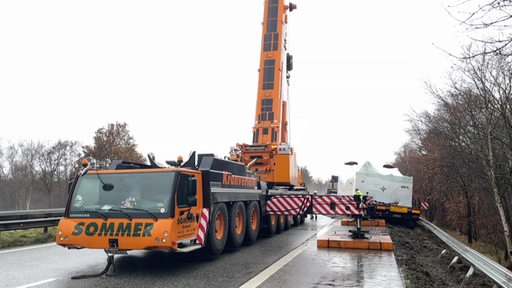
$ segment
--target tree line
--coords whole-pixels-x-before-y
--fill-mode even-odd
[[[470,244],[475,240],[482,240],[496,247],[496,252],[501,259],[509,261],[512,244],[510,231],[512,218],[512,66],[508,61],[508,57],[497,54],[482,54],[474,57],[463,58],[451,75],[451,83],[446,92],[432,86],[428,88],[435,102],[433,111],[419,113],[412,117],[409,131],[410,141],[402,146],[397,155],[395,166],[414,179],[414,194],[417,202],[428,200],[430,208],[424,212],[427,219],[464,234]],[[507,251],[504,256],[499,254],[498,250]]]
[[[95,144],[82,146],[78,141],[60,140],[52,144],[40,142],[26,141],[10,144],[5,147],[0,146],[0,210],[22,210],[56,208],[65,208],[67,197],[67,188],[69,180],[77,173],[82,159],[87,159],[99,168],[107,168],[113,160],[118,159],[141,163],[147,163],[147,159],[137,151],[137,146],[134,138],[130,133],[127,123],[113,123],[97,130],[93,138]],[[322,191],[327,184],[319,180],[313,179],[308,170],[303,168],[306,186],[310,189]]]
[[[478,4],[475,9],[470,11],[460,18],[460,23],[466,26],[470,32],[479,32],[468,44],[463,46],[460,55],[454,57],[454,64],[447,78],[449,85],[442,89],[427,82],[426,86],[434,102],[434,110],[415,113],[410,118],[410,126],[407,132],[411,139],[402,146],[396,154],[395,166],[404,174],[414,176],[414,202],[419,207],[419,202],[426,201],[430,204],[422,216],[442,227],[457,231],[464,235],[470,245],[479,240],[493,248],[498,261],[511,268],[512,244],[512,60],[512,38],[509,26],[512,16],[512,3],[508,1],[461,1],[451,8],[461,12],[464,5]]]
[[[56,208],[64,208],[67,198],[67,188],[69,180],[74,177],[79,168],[82,159],[89,159],[98,167],[106,168],[112,160],[117,159],[146,163],[146,159],[136,150],[137,146],[134,139],[130,134],[126,123],[114,123],[98,129],[93,138],[95,144],[82,146],[78,141],[60,140],[53,144],[33,141],[21,141],[17,143],[9,143],[6,147],[0,146],[0,210],[22,210]]]

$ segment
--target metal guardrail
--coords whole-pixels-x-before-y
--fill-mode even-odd
[[[64,215],[64,208],[58,208],[56,209],[49,209],[27,210],[5,211],[0,211],[0,231],[20,230],[24,229],[37,228],[45,228],[55,226],[57,226],[59,221]]]
[[[474,266],[485,274],[501,287],[510,288],[512,287],[512,272],[484,255],[474,250],[448,235],[448,234],[427,220],[420,219],[419,223],[431,231],[442,240],[446,243]]]

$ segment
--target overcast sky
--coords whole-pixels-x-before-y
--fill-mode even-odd
[[[116,122],[126,122],[141,154],[154,152],[158,161],[175,159],[178,154],[187,157],[192,150],[226,156],[234,144],[251,142],[255,116],[263,0],[185,1],[18,1],[0,0],[0,145],[33,140],[52,144],[58,140],[74,140],[90,146],[96,130]],[[376,167],[394,160],[396,151],[407,141],[408,114],[431,108],[432,100],[425,87],[426,80],[442,87],[451,59],[435,46],[453,50],[461,47],[458,28],[445,10],[446,1],[434,0],[423,1],[397,0],[386,1],[296,0],[298,8],[289,14],[288,49],[295,59],[289,87],[291,145],[295,148],[299,165],[306,166],[314,177],[326,180],[332,175],[344,175],[347,161],[372,162]]]

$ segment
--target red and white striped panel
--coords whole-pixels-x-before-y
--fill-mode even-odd
[[[350,215],[361,214],[363,205],[358,209],[355,201],[354,200],[353,196],[337,196],[324,195],[320,196],[314,196],[313,201],[313,214],[332,215]]]
[[[209,221],[209,209],[205,208],[203,208],[201,214],[198,232],[197,237],[197,242],[200,244],[204,245],[207,233],[207,229]]]
[[[365,204],[365,202],[361,202],[360,204],[360,208],[365,209],[363,208],[368,208],[368,206],[376,204],[375,203],[375,201],[373,197],[371,196],[365,196],[367,197],[366,202]],[[349,197],[351,196],[346,196]]]
[[[277,196],[273,196],[266,204],[266,214],[289,215],[295,215],[304,214],[306,210],[310,205],[312,200],[310,195],[281,195]]]

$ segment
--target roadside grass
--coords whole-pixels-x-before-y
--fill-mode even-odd
[[[467,240],[467,236],[454,231],[446,231],[450,236],[456,239],[460,242],[474,250],[486,256],[492,260],[503,266],[503,255],[505,255],[505,251],[498,248],[498,247],[479,241],[474,241],[470,246]]]
[[[38,244],[47,243],[55,241],[56,227],[49,227],[47,233],[44,233],[44,228],[37,228],[20,230],[10,231],[4,231],[0,232],[0,249],[24,246]]]

